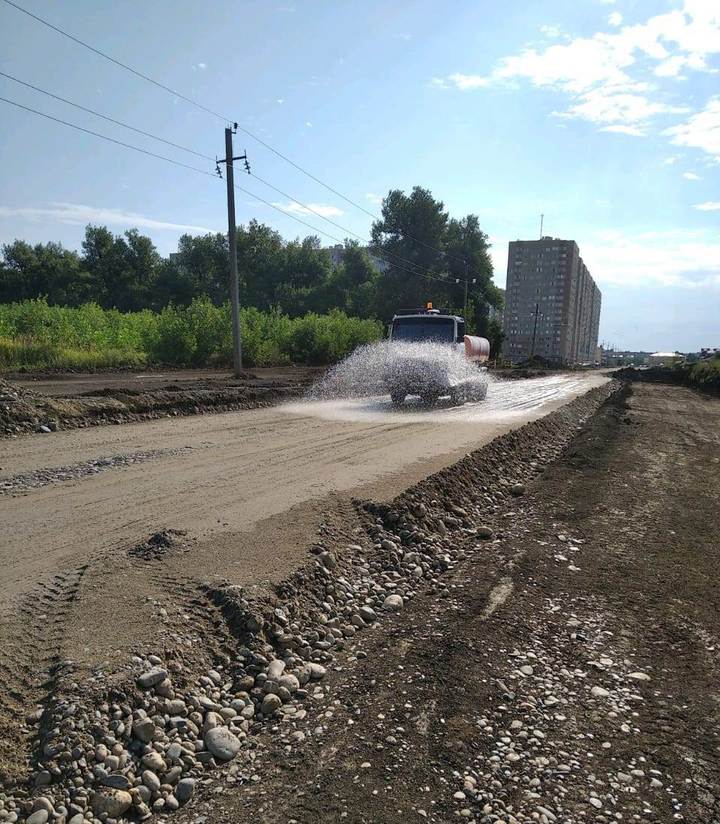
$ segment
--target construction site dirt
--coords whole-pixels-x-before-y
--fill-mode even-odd
[[[40,794],[54,798],[57,813],[68,764],[43,754],[48,727],[70,686],[91,697],[116,672],[116,685],[154,659],[174,662],[175,701],[209,672],[222,673],[222,694],[255,704],[237,759],[201,759],[188,772],[195,782],[191,799],[175,812],[177,790],[157,790],[153,814],[179,822],[276,821],[519,821],[720,821],[720,672],[720,619],[717,598],[720,402],[677,387],[643,384],[622,388],[597,375],[586,375],[558,390],[550,377],[512,383],[538,392],[536,406],[496,410],[484,420],[471,409],[387,413],[377,403],[329,408],[322,402],[119,425],[109,428],[21,436],[0,444],[0,507],[3,516],[0,650],[1,774],[22,818]],[[293,646],[281,654],[276,635],[258,619],[259,646],[231,620],[234,591],[301,620],[318,572],[294,575],[320,558],[329,606],[355,603],[339,593],[358,568],[382,571],[384,597],[364,600],[376,619],[356,622],[327,653],[306,660],[322,662],[327,672],[277,711],[265,707],[262,676],[250,690],[248,666],[236,667],[245,645],[293,668]],[[129,762],[119,769],[132,792],[143,784],[132,759],[145,757],[130,733]],[[86,777],[87,799],[124,783]],[[147,747],[166,752],[177,733],[169,728]],[[414,527],[401,528],[403,513],[439,510],[446,516],[407,516]],[[134,796],[127,820],[141,817],[143,801]],[[191,636],[195,648],[178,651]]]

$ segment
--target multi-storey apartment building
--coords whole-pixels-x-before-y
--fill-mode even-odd
[[[509,249],[504,320],[505,339],[502,353],[513,362],[523,361],[535,355],[560,365],[594,362],[598,338],[601,303],[601,293],[580,256],[576,241],[543,237],[538,240],[510,242]]]

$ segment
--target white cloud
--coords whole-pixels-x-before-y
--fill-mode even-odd
[[[663,165],[673,165],[681,159],[680,156],[675,155],[677,156],[670,156],[666,157],[663,161]]]
[[[279,98],[276,100],[277,104],[281,104],[280,105],[284,103],[284,99],[283,98]]]
[[[404,41],[409,41],[413,39],[413,35],[409,33],[399,33],[394,35],[393,35],[395,39],[398,39]]]
[[[700,176],[693,172],[685,172],[684,174],[683,172],[683,177],[688,180],[695,181],[699,180],[702,178]]]
[[[637,286],[641,285],[697,288],[720,284],[720,240],[710,233],[689,231],[648,232],[630,235],[616,229],[596,233],[594,237],[581,243],[581,254],[591,272],[600,285],[604,283],[622,286]]]
[[[562,34],[561,30],[558,26],[552,25],[544,25],[540,27],[540,32],[546,36],[546,37],[554,39],[560,38]]]
[[[710,99],[703,110],[692,115],[688,120],[681,124],[667,129],[665,134],[670,136],[673,144],[690,147],[698,148],[720,159],[720,97],[715,97]]]
[[[310,203],[304,206],[294,202],[283,203],[275,201],[272,205],[290,214],[299,215],[319,215],[326,218],[338,217],[344,214],[342,210],[336,207],[330,205]]]
[[[383,197],[380,195],[372,193],[366,193],[365,196],[366,200],[376,205],[381,205],[382,203]]]
[[[196,64],[192,64],[191,68],[194,71],[200,70],[203,71],[207,69],[207,64],[204,62],[199,62]]]
[[[487,86],[492,82],[491,78],[485,77],[478,75],[471,75],[460,73],[453,73],[447,78],[449,82],[457,87],[461,91],[471,90]]]
[[[590,91],[583,95],[581,101],[568,109],[564,116],[584,119],[596,124],[620,124],[637,129],[655,115],[662,114],[688,112],[687,108],[652,101],[642,95],[621,90],[620,87],[605,86]]]
[[[684,0],[683,8],[651,17],[641,24],[623,25],[620,12],[612,12],[609,21],[616,31],[601,32],[540,48],[527,48],[517,54],[503,57],[488,74],[452,73],[443,78],[434,78],[431,85],[440,88],[453,88],[467,92],[503,82],[527,81],[536,87],[561,92],[571,98],[565,116],[584,119],[596,124],[620,125],[636,130],[628,133],[637,134],[654,118],[689,111],[686,107],[672,104],[657,86],[659,77],[678,77],[681,71],[714,71],[707,62],[708,58],[720,54],[720,4],[714,0]]]
[[[606,132],[619,133],[627,135],[640,137],[645,136],[645,132],[636,126],[624,125],[617,124],[603,127],[600,131]]]
[[[706,201],[706,202],[695,204],[693,208],[697,210],[704,211],[720,211],[720,201]]]
[[[313,126],[312,122],[308,121],[306,121],[305,124],[306,127],[310,128],[314,127]]]
[[[682,231],[629,233],[619,230],[604,230],[578,240],[582,257],[601,289],[606,285],[630,287],[673,287],[691,290],[720,286],[720,239],[713,233],[705,231]],[[494,269],[494,282],[503,289],[506,284],[508,237],[490,235],[491,253]],[[720,210],[720,203],[714,205]]]
[[[44,221],[54,221],[70,225],[84,225],[88,223],[136,228],[182,232],[209,233],[218,230],[202,226],[158,220],[136,213],[116,209],[61,202],[54,202],[45,207],[0,207],[0,216],[22,218],[33,222]]]

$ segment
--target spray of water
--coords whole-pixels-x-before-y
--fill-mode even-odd
[[[328,400],[342,398],[370,397],[406,391],[408,395],[420,395],[425,394],[437,396],[447,394],[453,387],[486,387],[487,381],[486,374],[466,358],[461,348],[439,343],[427,342],[383,341],[359,347],[344,360],[336,365],[310,389],[308,397],[313,400]]]

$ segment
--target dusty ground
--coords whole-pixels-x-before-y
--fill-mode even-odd
[[[265,727],[258,730],[258,757],[250,769],[213,777],[177,821],[399,821],[403,819],[506,821],[599,821],[626,820],[713,822],[718,819],[718,710],[717,507],[720,478],[720,404],[682,389],[636,385],[627,410],[615,403],[594,420],[561,462],[546,471],[523,498],[494,514],[495,542],[470,541],[441,589],[419,595],[401,615],[350,644],[329,672],[322,698],[309,698],[302,745],[289,746]],[[16,439],[2,458],[4,532],[0,560],[4,566],[0,690],[4,734],[0,762],[19,766],[11,724],[47,695],[69,655],[89,672],[173,626],[161,626],[158,608],[219,631],[223,621],[198,594],[200,581],[220,575],[234,582],[278,581],[301,562],[312,540],[329,531],[350,541],[351,494],[385,500],[491,438],[562,404],[547,397],[539,407],[499,420],[454,419],[448,410],[420,422],[415,412],[377,421],[377,408],[348,421],[347,410],[331,421],[327,409],[249,412]],[[132,544],[157,528],[185,526],[189,534],[158,563]],[[132,458],[131,463],[97,464],[108,453]]]
[[[284,367],[243,372],[237,379],[228,371],[200,369],[136,372],[58,373],[6,374],[0,376],[0,438],[35,433],[171,417],[264,407],[302,394],[322,370],[306,367]]]
[[[3,526],[0,554],[0,683],[6,711],[17,717],[47,694],[47,674],[58,660],[70,659],[91,670],[100,662],[121,662],[132,646],[154,640],[160,623],[157,602],[185,602],[202,581],[220,576],[238,584],[282,580],[302,563],[322,521],[346,516],[352,496],[388,498],[499,435],[547,413],[606,379],[587,376],[497,386],[495,394],[504,404],[492,415],[482,403],[464,408],[392,412],[387,401],[347,404],[320,402],[203,416],[192,416],[22,436],[0,442],[0,514]],[[157,531],[182,530],[188,550],[170,554],[160,574],[153,574],[128,551]]]
[[[86,394],[124,390],[135,392],[145,392],[162,388],[170,384],[187,389],[204,383],[231,384],[235,381],[228,369],[153,369],[133,371],[79,372],[72,373],[61,372],[12,373],[5,376],[11,382],[24,388],[53,397],[75,397]],[[324,370],[314,367],[290,366],[288,367],[256,368],[245,370],[245,379],[249,384],[298,383],[305,385]]]
[[[189,583],[216,573],[242,584],[258,580],[281,580],[300,563],[320,521],[328,511],[342,512],[352,496],[388,498],[500,434],[548,412],[604,379],[588,378],[566,385],[561,396],[538,390],[536,406],[493,416],[485,414],[483,405],[434,413],[388,413],[386,404],[367,413],[363,407],[317,403],[208,416],[197,416],[16,438],[0,446],[0,507],[4,528],[0,559],[4,572],[0,582],[0,638],[19,635],[23,649],[34,649],[35,627],[27,623],[19,603],[43,601],[51,611],[71,597],[74,607],[62,615],[64,655],[89,664],[114,656],[129,644],[154,635],[148,599],[183,590]],[[193,551],[173,556],[160,582],[149,580],[144,569],[129,561],[126,550],[162,529],[183,530],[194,543]],[[538,382],[513,383],[510,391],[522,401]],[[123,610],[118,613],[117,591],[123,590]]]
[[[496,515],[497,539],[452,570],[445,599],[431,593],[416,599],[388,630],[364,636],[338,662],[325,695],[298,727],[308,738],[292,750],[270,733],[262,741],[270,753],[254,765],[255,779],[238,787],[230,775],[224,789],[210,784],[207,795],[175,819],[190,822],[287,822],[526,821],[683,821],[704,824],[720,821],[720,624],[718,593],[720,469],[720,403],[679,388],[636,384],[627,403],[611,404],[575,443],[563,460],[543,474],[515,508]]]

